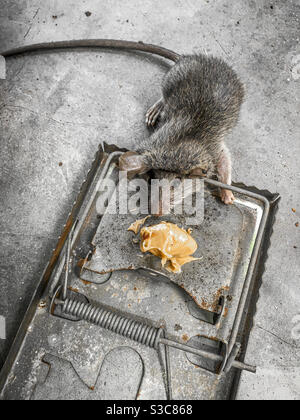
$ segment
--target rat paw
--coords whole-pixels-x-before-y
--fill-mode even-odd
[[[233,204],[234,200],[235,199],[233,194],[232,191],[224,189],[221,189],[221,199],[226,205],[231,204]]]
[[[161,102],[160,101],[156,103],[151,107],[150,107],[146,114],[146,123],[148,127],[152,126],[153,127],[156,123],[160,115],[163,108],[163,106]]]

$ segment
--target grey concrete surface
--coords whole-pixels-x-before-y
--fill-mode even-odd
[[[299,98],[300,90],[300,5],[298,0],[250,0],[240,1],[144,0],[78,1],[0,0],[0,50],[36,42],[81,38],[112,38],[136,40],[158,44],[182,53],[207,52],[222,57],[235,68],[246,85],[247,95],[238,126],[228,139],[234,162],[233,180],[281,193],[282,199],[259,299],[255,325],[250,338],[247,362],[259,365],[257,376],[243,373],[238,399],[300,399],[300,300],[299,285],[300,227],[295,226],[300,220],[300,140]],[[7,340],[0,340],[0,366],[4,359],[30,299],[31,295],[59,234],[78,190],[100,141],[105,141],[128,147],[148,135],[144,122],[144,111],[160,96],[160,81],[167,68],[165,61],[140,54],[102,51],[82,51],[36,54],[7,60],[6,80],[0,80],[0,132],[1,144],[0,189],[1,196],[0,209],[1,230],[0,245],[0,315],[6,317]]]

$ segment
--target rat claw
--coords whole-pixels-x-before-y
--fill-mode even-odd
[[[233,204],[235,199],[233,194],[232,191],[224,189],[221,189],[221,199],[226,205],[230,205]]]
[[[146,114],[146,123],[148,127],[152,126],[153,127],[158,119],[160,115],[163,108],[161,101],[159,101],[156,103],[151,107],[149,109]]]
[[[146,120],[145,120],[148,127],[151,125],[152,125],[152,120],[151,115],[152,115],[150,111],[151,110],[149,110],[146,115]]]

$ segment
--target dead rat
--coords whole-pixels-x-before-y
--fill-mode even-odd
[[[160,125],[149,138],[143,139],[134,152],[128,152],[119,158],[119,166],[121,170],[127,171],[131,174],[141,174],[153,169],[156,178],[174,178],[178,176],[189,176],[210,177],[217,175],[220,182],[231,185],[231,162],[230,153],[224,142],[224,136],[236,125],[244,95],[244,88],[233,69],[221,59],[202,54],[182,56],[168,72],[163,79],[162,88],[162,98],[155,103],[148,111],[146,115],[146,122],[148,126],[154,126],[159,119]],[[223,189],[221,193],[221,199],[226,204],[232,204],[234,200],[231,190]]]
[[[164,48],[141,42],[107,39],[80,40],[59,41],[28,45],[0,52],[0,56],[8,58],[16,55],[44,50],[88,48],[106,48],[136,50],[159,55],[175,62],[164,78],[162,85],[162,98],[153,105],[146,114],[146,121],[149,126],[153,126],[160,119],[160,125],[149,138],[143,139],[134,152],[127,152],[119,160],[120,170],[126,170],[130,174],[141,174],[153,169],[157,178],[165,177],[188,176],[210,177],[216,175],[220,181],[226,184],[231,184],[231,163],[230,154],[224,142],[224,136],[236,125],[244,94],[244,88],[233,69],[221,59],[202,54],[181,56],[174,52]],[[234,197],[231,191],[225,189],[220,192],[223,203],[229,204],[233,203]]]

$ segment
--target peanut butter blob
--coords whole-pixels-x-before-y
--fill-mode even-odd
[[[181,273],[181,266],[189,262],[199,259],[191,256],[197,249],[197,244],[190,234],[192,229],[185,230],[172,223],[166,222],[158,223],[160,224],[142,228],[140,232],[141,240],[140,248],[143,253],[148,251],[161,259],[161,263],[164,268],[165,264],[167,270],[174,273]]]
[[[132,231],[136,234],[137,234],[140,228],[150,216],[151,215],[149,215],[142,219],[139,219],[132,223],[128,229],[128,231]]]

